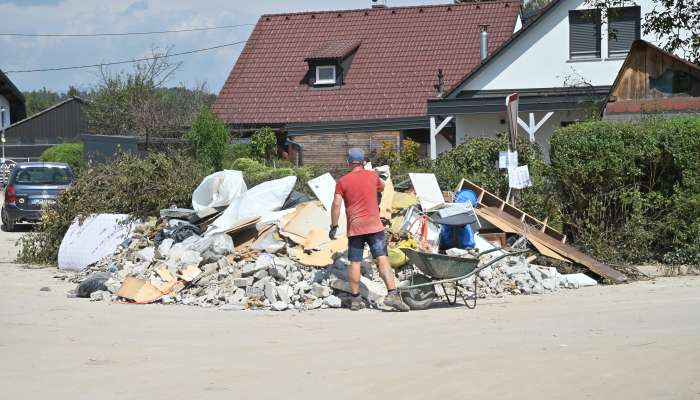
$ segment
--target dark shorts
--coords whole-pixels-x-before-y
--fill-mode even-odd
[[[348,257],[351,262],[357,262],[362,261],[365,244],[368,244],[372,255],[375,258],[381,256],[387,256],[387,246],[384,231],[370,234],[348,237]]]

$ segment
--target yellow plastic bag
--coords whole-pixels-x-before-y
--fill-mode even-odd
[[[393,268],[397,268],[401,267],[407,263],[408,259],[404,252],[399,248],[391,248],[387,250],[390,263]]]

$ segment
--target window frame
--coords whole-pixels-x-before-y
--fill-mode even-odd
[[[337,83],[337,67],[334,65],[319,65],[315,67],[315,85],[333,85]],[[320,79],[320,69],[331,69],[333,72],[333,79]]]
[[[568,14],[569,34],[568,40],[569,54],[569,60],[573,61],[602,60],[602,20],[600,10],[592,9],[578,9],[576,10],[569,10]],[[574,54],[572,46],[574,36],[572,27],[576,24],[572,24],[572,17],[578,16],[584,13],[593,13],[593,23],[596,29],[595,47],[596,49],[595,53],[581,54]]]
[[[625,58],[629,52],[632,42],[626,52],[610,50],[614,46],[611,46],[612,37],[611,33],[613,29],[611,22],[620,22],[611,20],[615,17],[615,12],[626,10],[636,10],[635,29],[635,36],[633,41],[641,38],[641,6],[630,6],[626,7],[620,7],[612,8],[608,13],[607,20],[608,24],[607,29],[607,58]]]

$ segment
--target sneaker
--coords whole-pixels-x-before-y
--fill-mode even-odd
[[[360,295],[357,296],[351,296],[350,299],[350,303],[349,307],[351,311],[358,311],[365,308],[365,304]]]
[[[397,311],[405,312],[410,311],[410,307],[404,302],[399,292],[395,290],[390,292],[385,298],[384,301],[384,305],[394,308]]]

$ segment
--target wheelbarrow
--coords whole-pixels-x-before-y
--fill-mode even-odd
[[[409,260],[422,274],[413,274],[410,285],[398,288],[405,302],[414,310],[426,309],[430,307],[437,295],[435,288],[439,284],[445,293],[449,305],[454,305],[460,296],[467,308],[474,309],[478,298],[477,287],[477,280],[474,279],[473,301],[471,305],[459,288],[468,289],[461,281],[471,276],[507,257],[526,253],[530,250],[521,250],[508,252],[499,248],[494,248],[480,253],[474,258],[455,257],[439,254],[419,252],[411,249],[403,249]],[[482,255],[501,250],[504,253],[483,263],[479,261]],[[446,283],[454,283],[454,293],[452,298],[445,287]]]

